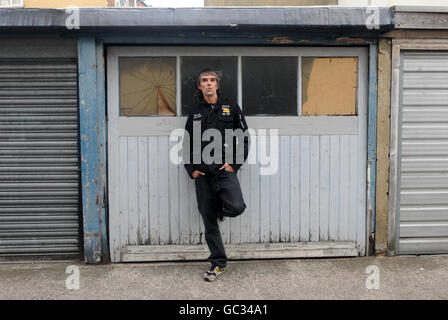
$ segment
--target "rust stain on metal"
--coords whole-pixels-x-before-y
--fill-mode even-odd
[[[363,44],[368,43],[367,41],[361,38],[354,38],[344,37],[340,37],[335,40],[339,42],[344,42],[352,44],[356,44],[363,43]]]
[[[287,37],[274,37],[270,40],[267,41],[269,42],[279,44],[290,44],[295,42]]]

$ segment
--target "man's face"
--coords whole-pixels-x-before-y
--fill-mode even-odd
[[[217,92],[219,86],[216,75],[213,73],[209,73],[211,74],[202,74],[200,77],[200,82],[197,89],[201,90],[204,96],[214,96]]]

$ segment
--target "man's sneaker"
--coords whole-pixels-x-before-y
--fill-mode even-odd
[[[226,271],[226,267],[224,267],[212,266],[211,268],[204,273],[204,280],[207,281],[211,282],[215,280],[218,276]]]

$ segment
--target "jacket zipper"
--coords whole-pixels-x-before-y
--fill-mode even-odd
[[[207,116],[206,121],[206,125],[208,125],[208,120],[212,112],[214,112],[214,111],[219,109],[218,105],[219,107],[218,103],[216,109],[215,107],[212,111],[211,110]]]

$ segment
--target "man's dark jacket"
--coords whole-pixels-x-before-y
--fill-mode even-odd
[[[225,156],[226,148],[231,148],[232,146],[226,143],[225,134],[225,129],[241,129],[244,134],[237,142],[245,144],[238,147],[236,143],[237,139],[233,137],[233,156],[232,163],[227,162],[236,172],[246,160],[248,155],[250,140],[249,135],[247,131],[248,127],[244,116],[241,109],[237,104],[233,104],[228,101],[218,97],[218,102],[212,106],[201,97],[200,101],[191,111],[187,119],[185,130],[189,133],[190,140],[184,136],[183,147],[184,152],[183,155],[186,170],[191,178],[193,171],[198,170],[208,174],[214,174],[219,172],[219,168],[225,163]],[[221,132],[222,148],[222,160],[219,162],[208,164],[200,157],[201,163],[194,164],[194,158],[193,139],[202,139],[204,131],[211,128],[217,129]],[[199,137],[193,135],[193,128],[200,125],[201,128]],[[203,150],[211,141],[201,141],[201,156]],[[190,146],[185,145],[189,142]],[[244,161],[240,160],[244,157]]]

